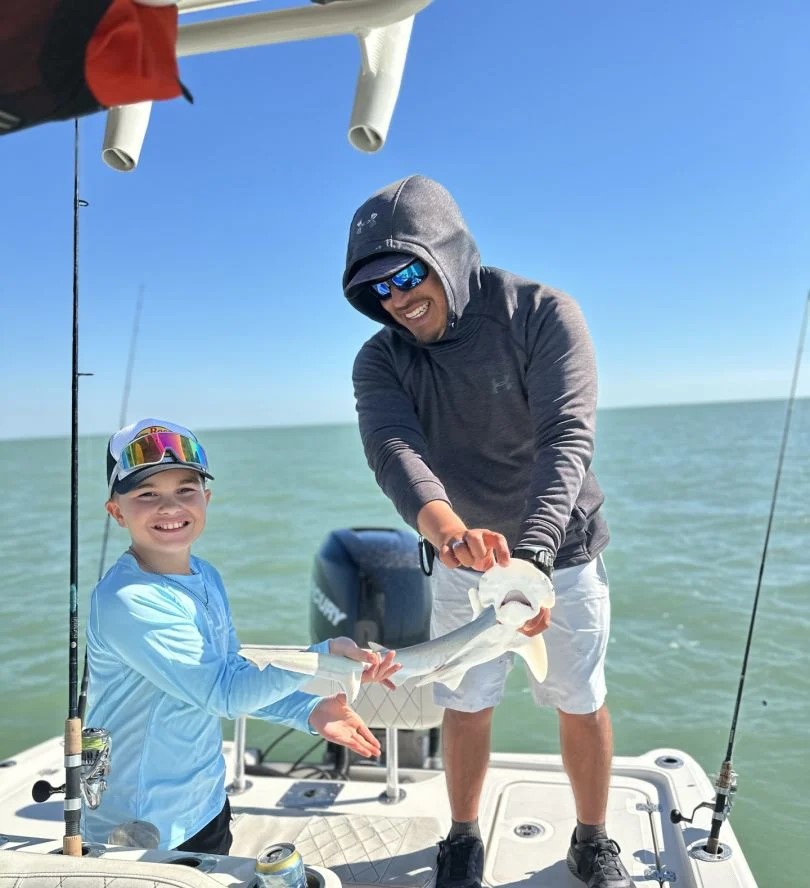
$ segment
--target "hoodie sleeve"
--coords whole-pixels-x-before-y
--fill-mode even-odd
[[[597,394],[597,378],[594,352],[589,332],[579,306],[566,295],[543,288],[525,325],[527,364],[526,384],[535,448],[535,458],[518,545],[547,546],[557,553],[565,537],[565,531],[591,463],[594,447]]]
[[[378,484],[407,524],[417,530],[417,516],[423,505],[435,500],[450,501],[443,485],[430,469],[427,442],[410,398],[395,374],[390,353],[380,334],[364,343],[354,363],[353,380],[361,437],[368,463],[374,473]]]

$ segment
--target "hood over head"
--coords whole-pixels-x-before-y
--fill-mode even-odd
[[[470,301],[478,297],[481,287],[481,267],[478,249],[452,196],[441,184],[424,176],[414,175],[386,186],[366,200],[356,212],[351,223],[343,281],[344,294],[351,305],[365,315],[396,330],[402,336],[412,341],[414,337],[391,317],[369,285],[369,280],[378,280],[386,274],[371,278],[359,272],[365,264],[393,254],[403,254],[402,267],[415,256],[433,268],[442,282],[448,301],[448,326],[442,341],[452,337],[458,322]],[[399,260],[394,256],[379,263],[379,267],[395,268]]]

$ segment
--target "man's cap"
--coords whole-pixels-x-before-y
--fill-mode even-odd
[[[109,440],[107,450],[107,476],[110,495],[114,493],[127,493],[148,477],[165,470],[187,467],[199,473],[205,478],[213,480],[213,476],[205,469],[196,464],[185,462],[180,454],[168,449],[160,463],[137,469],[122,479],[118,479],[119,460],[124,449],[139,437],[158,432],[172,432],[183,436],[195,442],[199,443],[195,435],[189,430],[177,424],[152,418],[146,418],[124,427],[114,434]]]
[[[363,284],[386,280],[413,262],[417,258],[411,254],[401,253],[386,253],[377,256],[362,265],[355,273],[347,285],[348,288]]]

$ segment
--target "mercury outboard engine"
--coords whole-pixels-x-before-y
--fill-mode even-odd
[[[388,528],[353,528],[331,531],[314,559],[310,601],[310,633],[313,643],[337,636],[348,636],[365,648],[372,641],[394,650],[429,640],[431,599],[429,583],[420,566],[416,537],[411,531]],[[404,766],[425,767],[438,756],[439,732],[436,727],[430,731],[398,731],[399,762]],[[330,743],[330,754],[339,760],[345,753],[344,747],[334,748]]]
[[[374,642],[390,648],[406,647],[429,639],[430,608],[430,586],[419,565],[416,538],[413,532],[388,528],[352,528],[332,531],[317,553],[313,568],[310,605],[310,632],[313,643],[341,635],[350,637],[362,647]]]

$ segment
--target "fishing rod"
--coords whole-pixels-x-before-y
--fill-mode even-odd
[[[79,234],[79,209],[88,205],[79,198],[79,121],[74,119],[73,235],[72,359],[71,382],[71,451],[69,593],[69,665],[68,688],[68,717],[65,723],[64,759],[65,763],[65,782],[63,855],[82,856],[81,818],[82,726],[78,705],[78,640],[79,632],[78,609],[78,410],[79,378],[82,374],[78,370],[79,312],[79,271],[78,256]]]
[[[675,808],[670,812],[670,819],[672,823],[686,822],[691,823],[698,809],[711,808],[713,812],[710,833],[705,845],[705,852],[708,858],[720,856],[724,852],[718,838],[723,823],[728,817],[731,807],[733,794],[736,790],[736,776],[732,764],[732,755],[754,629],[768,549],[775,511],[797,388],[808,321],[808,311],[810,307],[810,290],[805,302],[792,381],[779,453],[775,478],[751,615],[726,753],[715,783],[716,792],[714,802],[703,802],[694,809],[691,817],[687,817]]]
[[[130,342],[124,386],[119,416],[119,428],[123,427],[126,422],[126,418],[135,356],[135,349],[138,335],[140,318],[143,303],[144,291],[145,286],[141,285],[136,303]],[[87,654],[85,650],[84,662],[79,699],[79,716],[83,721],[86,712],[88,683],[89,677],[87,663]],[[98,580],[100,581],[104,573],[111,523],[111,517],[108,512],[105,519],[98,573]]]
[[[99,806],[110,764],[110,736],[106,729],[82,728],[84,713],[79,701],[78,658],[79,629],[78,606],[78,424],[79,377],[93,374],[79,372],[79,210],[89,205],[79,197],[79,122],[74,119],[73,232],[72,362],[71,366],[70,517],[69,590],[68,714],[65,724],[64,748],[65,783],[56,788],[45,780],[38,780],[32,788],[32,797],[37,803],[46,801],[52,794],[64,792],[64,813],[65,831],[62,849],[64,855],[81,857],[83,853],[81,830],[82,801],[92,808]]]

